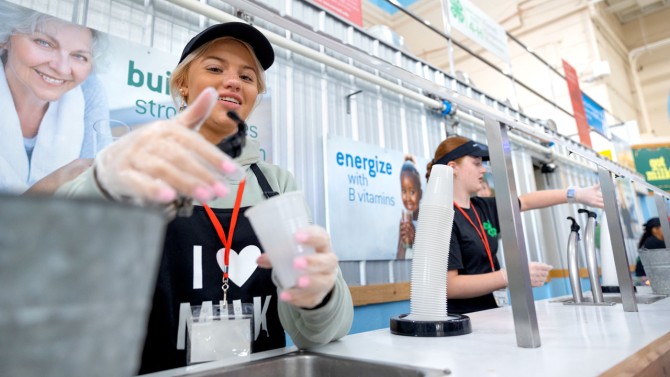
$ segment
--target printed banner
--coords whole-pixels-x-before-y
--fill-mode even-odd
[[[448,7],[446,11],[450,26],[457,30],[504,61],[509,63],[510,57],[507,42],[507,36],[505,30],[497,23],[468,0],[448,0]]]
[[[603,108],[594,101],[588,96],[582,92],[582,99],[588,125],[603,136],[608,138],[607,130],[607,126],[605,118],[605,112]]]
[[[407,259],[412,257],[411,245],[413,241],[421,194],[425,185],[425,168],[427,161],[404,155],[399,152],[386,150],[380,147],[337,137],[329,137],[327,144],[327,166],[328,184],[327,205],[329,209],[329,227],[335,252],[341,260],[374,260]]]
[[[670,143],[663,145],[642,145],[632,146],[634,160],[636,170],[645,177],[647,182],[665,191],[670,191],[670,172],[668,165],[670,162]]]
[[[361,27],[363,26],[362,5],[361,0],[313,0],[314,3],[318,4],[337,15]]]
[[[590,136],[590,131],[585,112],[583,99],[582,98],[582,93],[579,87],[578,77],[575,69],[563,59],[563,66],[569,91],[571,102],[579,136],[580,142],[592,149],[592,144]]]

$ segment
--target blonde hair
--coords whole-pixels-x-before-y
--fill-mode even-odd
[[[433,160],[427,164],[426,177],[427,181],[429,179],[430,173],[435,161],[437,161],[444,156],[450,152],[463,145],[470,141],[470,139],[464,137],[458,136],[451,136],[441,142],[436,149]],[[457,163],[462,159],[466,156],[464,156],[453,161]]]
[[[266,85],[265,72],[252,47],[248,43],[232,37],[224,37],[215,39],[204,44],[186,57],[172,72],[170,82],[170,90],[171,96],[175,104],[179,107],[186,104],[187,99],[182,96],[179,89],[185,84],[188,79],[188,72],[191,65],[194,61],[203,56],[212,45],[216,42],[224,40],[231,40],[241,43],[250,53],[253,59],[257,73],[257,83],[258,93],[261,94],[266,91]]]

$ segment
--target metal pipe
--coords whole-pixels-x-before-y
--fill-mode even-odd
[[[509,280],[509,289],[511,298],[517,345],[524,348],[535,348],[540,347],[541,343],[529,272],[527,251],[523,233],[518,197],[514,175],[507,126],[494,120],[485,119],[486,127],[486,134],[489,144],[490,161],[493,172],[494,183],[496,188],[497,212],[500,219],[505,219],[505,224],[509,224],[501,231],[503,246],[505,251],[504,258]]]
[[[619,176],[625,176],[651,191],[666,198],[670,198],[670,194],[646,182],[639,174],[609,160],[590,149],[568,138],[548,130],[541,131],[535,127],[520,122],[511,116],[503,113],[473,99],[460,95],[441,85],[422,78],[396,67],[387,67],[391,64],[376,58],[372,59],[369,54],[366,63],[377,64],[377,69],[386,73],[391,72],[400,79],[416,85],[427,92],[431,92],[446,99],[454,105],[469,109],[486,117],[505,124],[512,128],[543,141],[551,142],[581,156],[585,159],[605,168]],[[341,61],[287,39],[268,31],[259,28],[272,43],[370,82],[424,104],[431,108],[443,110],[446,106],[441,102],[403,87]],[[211,6],[189,0],[168,0],[182,7],[222,22],[244,21]],[[346,45],[341,48],[357,56],[356,49],[349,49]],[[322,35],[319,41],[327,39]],[[231,0],[230,3],[237,3],[237,0]],[[413,79],[408,79],[408,75],[412,75]],[[338,43],[331,39],[331,44]]]
[[[652,129],[651,122],[648,115],[646,102],[640,81],[636,66],[638,58],[645,53],[654,49],[670,44],[670,37],[662,40],[639,47],[632,50],[628,53],[628,59],[633,83],[635,88],[637,100],[640,107],[640,115],[642,116],[644,133],[651,133]]]
[[[452,40],[450,36],[433,26],[426,20],[422,19],[415,14],[411,12],[395,0],[385,0],[390,4],[402,12],[432,31],[446,39]],[[453,45],[454,44],[472,56],[500,74],[504,76],[510,77],[511,73],[507,73],[492,62],[482,56],[476,53],[465,45],[453,40]],[[552,103],[550,100],[540,93],[523,82],[518,80],[515,80],[518,84],[531,93],[548,103]],[[555,107],[566,114],[574,118],[573,113],[559,105],[554,103]]]
[[[667,204],[666,199],[657,195],[654,195],[655,202],[659,219],[661,226],[663,235],[665,240],[670,240],[670,224],[668,215]]]
[[[572,221],[571,230],[568,241],[568,247],[567,252],[569,277],[574,303],[578,304],[583,302],[583,297],[579,273],[578,253],[577,249],[580,238],[579,233],[580,227],[573,217],[567,217],[567,219]]]
[[[621,218],[616,193],[615,185],[612,177],[612,173],[602,167],[598,167],[598,171],[600,179],[601,189],[605,206],[605,213],[610,221],[607,221],[614,258],[615,265],[624,311],[629,312],[638,312],[637,304],[634,293],[634,289],[630,272],[623,233],[620,220]]]
[[[604,303],[600,281],[595,246],[595,239],[596,213],[583,208],[578,210],[578,213],[584,213],[588,216],[584,239],[585,245],[587,268],[591,285],[591,289],[594,303]]]
[[[512,142],[520,147],[527,148],[542,155],[546,156],[546,163],[555,159],[564,162],[569,165],[577,165],[590,171],[596,172],[597,170],[596,165],[589,165],[568,156],[555,152],[552,148],[547,147],[512,133],[509,133],[509,137]],[[484,121],[481,119],[459,109],[456,109],[454,116],[460,119],[462,119],[477,127],[484,129]]]
[[[325,64],[341,71],[363,79],[369,82],[407,97],[424,104],[431,108],[441,109],[445,105],[440,101],[435,100],[426,96],[391,82],[376,75],[355,67],[355,66],[332,57],[266,30],[256,26],[255,27],[265,35],[270,42],[278,46],[289,50],[311,59]],[[190,0],[171,0],[169,1],[180,6],[211,18],[223,22],[245,22],[245,21],[211,6]]]

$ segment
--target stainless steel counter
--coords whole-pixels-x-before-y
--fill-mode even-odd
[[[639,312],[624,312],[621,304],[610,306],[569,306],[547,300],[535,302],[542,343],[542,347],[529,349],[519,348],[516,342],[511,306],[471,314],[473,333],[464,336],[437,338],[417,338],[392,335],[387,328],[348,336],[338,341],[313,350],[323,354],[362,359],[379,362],[403,364],[451,371],[452,377],[473,376],[594,376],[606,371],[670,331],[670,297],[651,304],[639,305]],[[242,360],[228,360],[168,371],[154,375],[155,377],[185,375],[219,368],[233,363],[250,361],[246,358]],[[254,360],[295,350],[291,348],[251,356]]]
[[[441,338],[410,338],[393,335],[386,329],[348,336],[341,340],[317,349],[319,353],[356,357],[371,360],[410,364],[430,368],[450,369],[453,377],[472,376],[594,376],[606,371],[660,337],[670,332],[670,297],[648,305],[639,305],[639,312],[624,312],[620,304],[608,307],[598,306],[568,306],[546,300],[536,302],[536,307],[542,347],[527,349],[517,348],[511,306],[471,314],[473,333],[464,336]]]

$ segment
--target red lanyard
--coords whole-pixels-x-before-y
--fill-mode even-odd
[[[471,219],[463,209],[454,201],[454,206],[459,210],[470,223],[472,225],[479,236],[483,243],[489,259],[491,265],[492,271],[495,271],[494,263],[493,260],[492,255],[486,234],[481,221],[475,208],[470,201],[470,206],[474,212],[479,225],[479,228],[475,225]]]
[[[227,240],[221,224],[220,222],[210,207],[206,204],[203,205],[221,241],[225,248],[224,259],[223,278],[222,283],[223,281],[222,289],[224,293],[224,303],[226,300],[226,295],[228,287],[228,274],[230,250],[232,246],[233,234],[236,226],[236,222],[238,217],[246,179],[244,177],[240,182],[229,227],[229,231]]]

